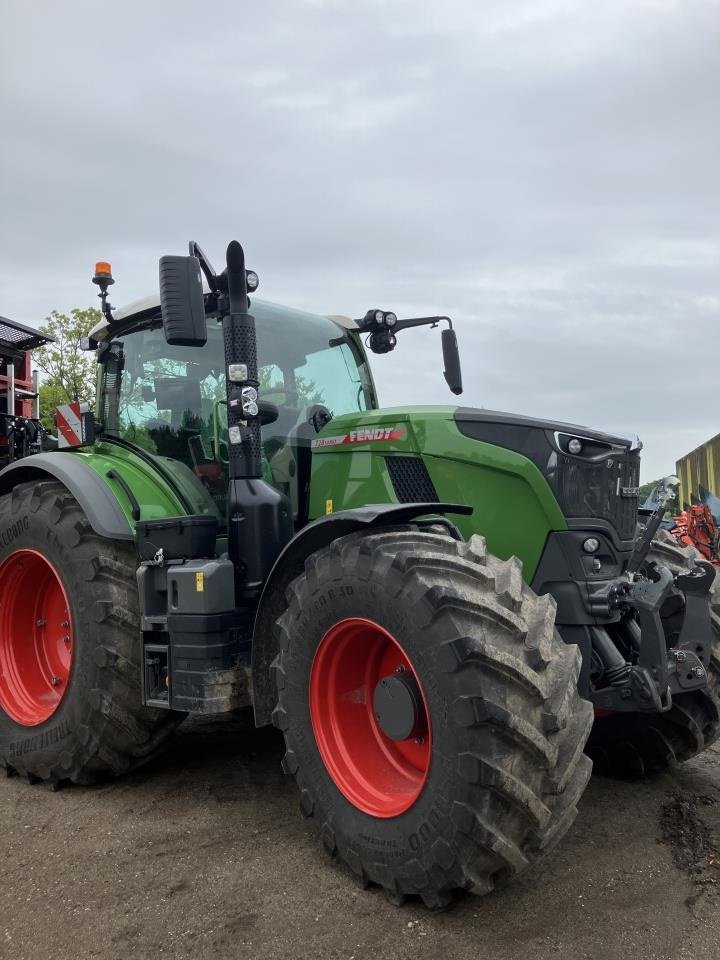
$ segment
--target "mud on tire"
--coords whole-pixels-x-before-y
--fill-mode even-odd
[[[307,559],[304,571],[288,589],[288,608],[276,623],[280,651],[274,664],[278,701],[272,720],[286,737],[285,771],[296,778],[302,812],[317,819],[326,852],[344,861],[361,884],[376,883],[397,904],[407,895],[419,895],[431,908],[445,905],[457,888],[483,894],[533,863],[565,834],[576,816],[576,805],[588,781],[592,764],[582,751],[592,723],[592,709],[576,692],[580,660],[578,648],[564,644],[554,629],[555,603],[550,597],[538,597],[523,583],[519,560],[501,561],[487,554],[483,538],[476,536],[466,543],[413,528],[395,528],[379,533],[346,535]],[[313,730],[307,691],[315,654],[328,630],[346,618],[367,618],[387,631],[403,648],[422,688],[432,727],[432,753],[424,787],[411,807],[399,815],[384,817],[367,815],[345,797],[325,768]]]
[[[141,706],[139,612],[136,572],[137,562],[132,544],[99,538],[92,530],[78,502],[61,483],[46,481],[20,484],[0,500],[0,564],[20,550],[36,551],[48,560],[59,577],[69,603],[73,637],[73,653],[67,688],[56,710],[43,722],[30,726],[16,722],[0,707],[0,765],[10,773],[23,773],[30,781],[45,780],[55,787],[65,781],[89,783],[101,777],[123,773],[156,755],[183,716]]]
[[[593,758],[595,773],[619,779],[633,779],[658,774],[702,752],[720,737],[720,597],[717,578],[711,593],[713,647],[708,673],[708,687],[676,696],[670,710],[662,714],[620,714],[597,719],[588,742],[587,753]],[[679,548],[674,538],[662,531],[653,543],[647,559],[669,567],[675,574],[691,568],[697,552],[692,548]],[[671,645],[682,627],[684,612],[681,599],[669,598],[660,614]]]

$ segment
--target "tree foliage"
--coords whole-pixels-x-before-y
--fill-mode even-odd
[[[282,402],[287,402],[287,395],[282,372],[276,365],[272,364],[259,369],[259,386],[261,398],[272,400],[282,398]],[[293,396],[296,397],[298,405],[303,406],[324,402],[322,392],[314,381],[297,374],[295,378],[295,387]]]
[[[644,503],[647,498],[659,484],[662,480],[658,479],[657,480],[649,481],[643,484],[639,488],[639,500],[640,504]]]
[[[100,310],[91,307],[87,309],[74,308],[67,314],[53,310],[39,330],[54,338],[55,342],[44,345],[33,352],[33,361],[41,372],[40,397],[40,419],[47,430],[53,428],[55,407],[59,404],[75,401],[92,402],[95,391],[95,360],[93,354],[80,350],[80,342],[101,318]]]

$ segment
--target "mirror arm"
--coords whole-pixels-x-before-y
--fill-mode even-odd
[[[421,317],[415,318],[399,319],[395,325],[390,330],[395,333],[401,330],[421,326],[425,326],[436,327],[441,321],[446,321],[452,330],[452,323],[449,317],[445,316],[430,316],[428,317]]]
[[[199,260],[200,266],[208,284],[210,291],[216,295],[220,292],[219,288],[217,275],[207,256],[198,243],[194,241],[189,241],[189,254]]]

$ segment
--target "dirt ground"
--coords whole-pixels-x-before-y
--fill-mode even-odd
[[[329,861],[319,847],[312,822],[299,818],[294,785],[280,773],[281,742],[273,730],[256,731],[246,717],[183,725],[169,751],[155,767],[101,788],[70,788],[54,793],[16,778],[0,781],[0,956],[3,960],[111,958],[342,958],[346,960],[424,958],[615,960],[718,960],[720,949],[720,752],[716,749],[653,783],[629,786],[593,778],[571,834],[543,864],[505,890],[482,900],[467,897],[446,912],[435,914],[416,904],[393,908],[379,892],[358,890],[342,867]]]

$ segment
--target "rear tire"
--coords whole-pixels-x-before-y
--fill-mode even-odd
[[[8,571],[21,571],[12,577],[0,577],[0,606],[16,603],[12,590],[22,572],[22,556],[41,558],[38,565],[55,574],[67,604],[63,629],[71,639],[71,653],[64,675],[52,678],[58,687],[57,700],[49,711],[41,706],[52,693],[46,683],[26,683],[16,668],[23,635],[0,636],[0,660],[15,677],[14,688],[0,677],[0,765],[10,773],[21,773],[31,781],[44,780],[55,786],[67,781],[87,784],[105,776],[121,774],[154,757],[184,716],[142,707],[140,684],[140,615],[135,574],[137,562],[132,544],[103,539],[93,532],[78,502],[61,483],[50,481],[20,484],[0,499],[0,562]],[[44,616],[42,593],[35,599],[27,582],[23,586],[34,612],[28,623],[27,646],[38,647],[59,624],[34,618]],[[35,706],[35,714],[19,708],[28,703]]]
[[[662,714],[616,714],[596,719],[587,748],[597,774],[618,779],[636,779],[661,773],[701,753],[720,737],[720,599],[715,585],[711,594],[713,648],[708,673],[708,686],[703,689],[675,696],[670,710]],[[669,534],[662,535],[653,543],[647,559],[669,567],[676,574],[691,568],[697,552],[692,548],[680,548]],[[661,618],[671,645],[682,627],[684,608],[670,597],[661,611]]]
[[[302,813],[317,818],[326,852],[345,861],[361,884],[378,883],[393,903],[418,894],[429,907],[442,907],[458,889],[484,894],[537,860],[567,832],[576,815],[576,806],[590,775],[591,763],[582,751],[592,723],[592,708],[576,691],[580,657],[577,647],[564,644],[554,629],[555,603],[550,597],[538,597],[523,583],[519,560],[501,561],[487,554],[481,536],[466,543],[411,527],[342,537],[307,559],[304,573],[290,584],[287,610],[276,623],[280,651],[274,663],[278,702],[272,718],[286,738],[285,770],[297,779]],[[371,690],[361,678],[414,673],[424,705],[423,720],[406,741],[388,739],[376,722]],[[349,658],[325,671],[327,645],[338,630]],[[325,722],[318,680],[341,675],[340,688],[327,681],[336,708]],[[394,764],[411,778],[394,786],[388,774]],[[366,657],[369,669],[355,674],[349,664]],[[343,739],[341,751],[326,745],[339,732]],[[381,636],[389,637],[386,646],[375,647]],[[345,774],[337,767],[349,755]],[[372,660],[383,662],[374,674]],[[352,624],[365,624],[358,634]]]

